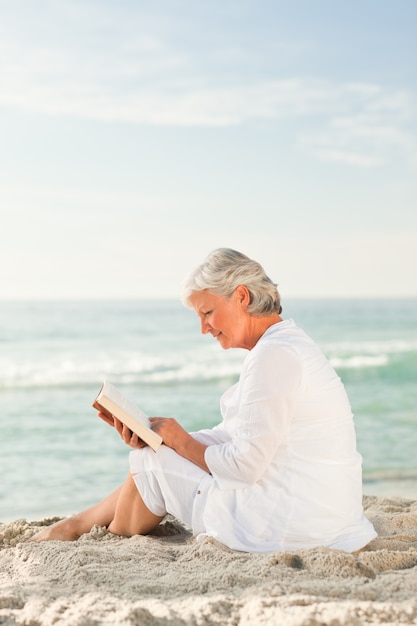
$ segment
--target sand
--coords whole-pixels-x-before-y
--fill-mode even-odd
[[[417,624],[417,501],[366,496],[364,506],[379,535],[366,549],[353,554],[322,548],[283,553],[253,554],[234,552],[207,538],[198,541],[176,520],[169,518],[151,535],[144,537],[122,538],[112,535],[98,526],[75,542],[30,543],[25,541],[42,526],[59,518],[28,522],[24,519],[0,525],[0,625],[49,626],[55,625],[84,626],[108,625],[115,626],[184,626],[236,625],[255,626],[269,624],[281,626],[358,626],[364,624]]]

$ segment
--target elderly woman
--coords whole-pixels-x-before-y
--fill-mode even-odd
[[[257,552],[288,550],[321,546],[353,551],[360,549],[377,535],[362,511],[361,458],[357,451],[352,413],[345,390],[338,376],[314,342],[291,320],[282,320],[279,292],[258,263],[233,249],[217,249],[190,276],[185,285],[183,300],[186,305],[192,306],[200,319],[202,333],[212,335],[224,349],[241,348],[248,350],[239,381],[221,397],[222,422],[214,428],[192,433],[186,432],[174,418],[151,417],[152,428],[162,436],[164,445],[155,453],[115,418],[114,425],[125,443],[135,448],[130,454],[130,473],[125,483],[103,501],[78,515],[62,520],[37,534],[33,539],[39,541],[50,539],[74,540],[97,524],[118,535],[129,536],[149,533],[169,513],[191,527],[195,536],[211,536],[232,549]]]

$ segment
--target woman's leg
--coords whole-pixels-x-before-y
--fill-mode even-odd
[[[109,531],[115,534],[125,536],[130,536],[140,534],[147,534],[163,520],[165,516],[156,516],[147,508],[130,473],[127,479],[120,489],[116,503],[113,519],[108,526]]]
[[[160,523],[164,516],[160,517],[151,513],[144,503],[136,486],[130,474],[123,484],[103,500],[89,509],[44,528],[33,536],[30,540],[38,542],[50,540],[56,540],[69,541],[78,539],[83,534],[89,532],[94,525],[107,526],[112,533],[130,537],[135,534],[146,534]]]

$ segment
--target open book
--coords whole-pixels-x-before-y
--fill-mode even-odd
[[[135,433],[155,451],[158,449],[162,442],[162,438],[155,432],[151,428],[149,418],[144,412],[129,401],[114,385],[107,381],[104,381],[99,393],[92,406],[97,410],[111,419],[113,415],[126,425],[131,431]]]

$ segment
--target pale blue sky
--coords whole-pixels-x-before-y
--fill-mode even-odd
[[[43,297],[179,297],[183,276],[217,246],[235,247],[260,261],[280,287],[283,297],[417,296],[416,110],[417,6],[416,0],[238,0],[186,1],[20,0],[14,3],[0,0],[0,299]]]

